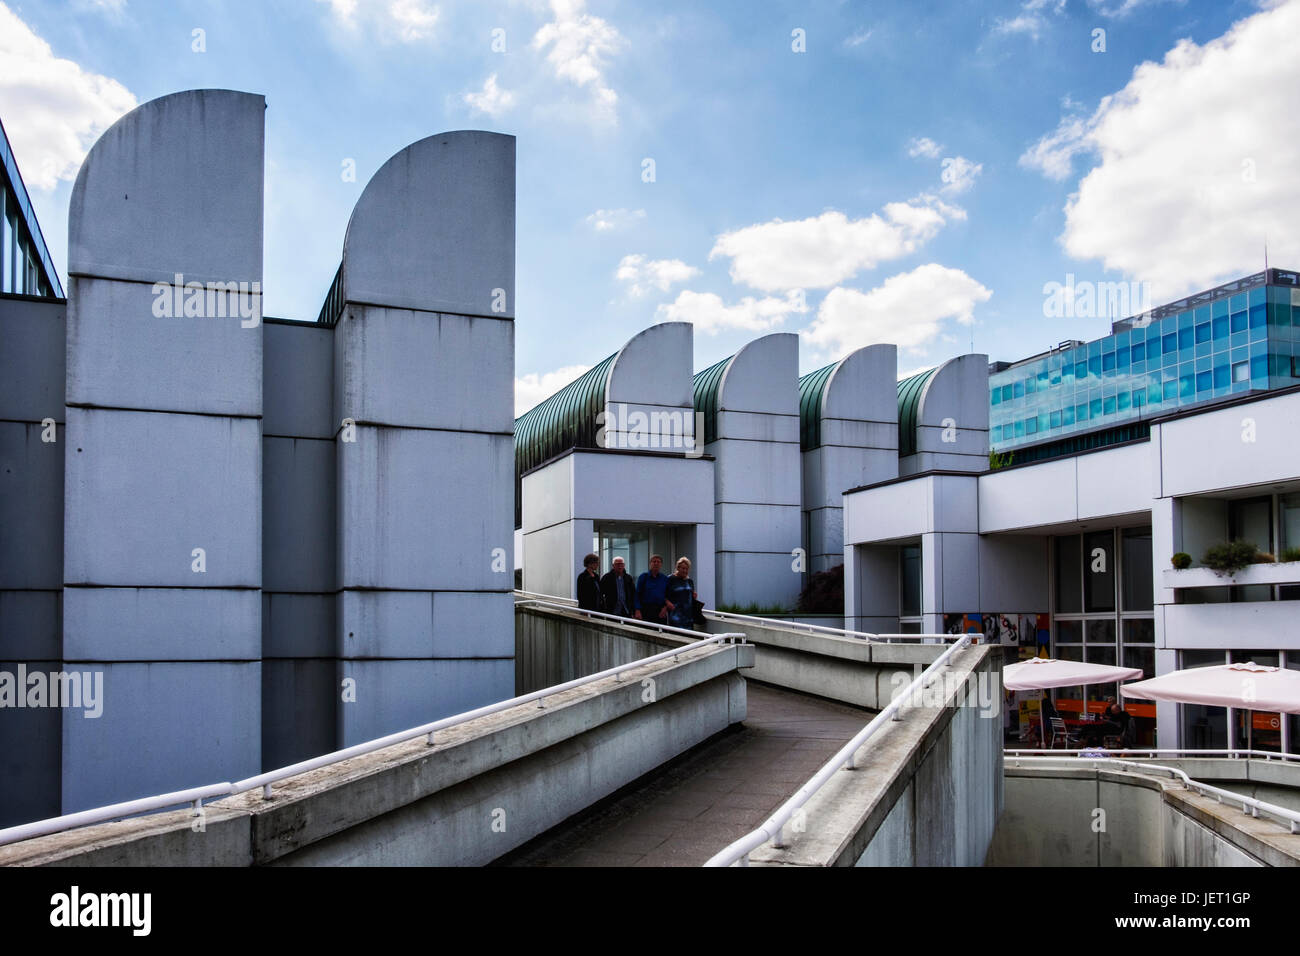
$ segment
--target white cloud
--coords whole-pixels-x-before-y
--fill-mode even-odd
[[[961,270],[930,263],[887,279],[883,284],[864,293],[854,289],[839,287],[832,289],[822,301],[816,319],[802,334],[809,343],[840,356],[872,343],[894,343],[902,349],[920,350],[938,338],[946,323],[971,324],[975,305],[991,298],[992,292]]]
[[[844,46],[850,48],[855,48],[867,42],[872,35],[873,31],[869,29],[859,31],[848,37],[844,41]]]
[[[1090,148],[1088,139],[1092,126],[1087,118],[1074,115],[1062,118],[1054,132],[1043,137],[1019,157],[1019,164],[1027,168],[1038,170],[1050,179],[1061,181],[1070,175],[1074,157]]]
[[[945,158],[942,162],[941,179],[943,183],[940,191],[954,195],[963,192],[969,189],[982,171],[982,164],[977,164],[961,156]]]
[[[340,26],[349,31],[357,31],[363,27],[372,31],[383,41],[411,43],[432,37],[440,15],[440,9],[428,0],[316,0],[329,6],[334,19]]]
[[[1134,11],[1142,7],[1164,2],[1172,2],[1182,6],[1187,0],[1121,0],[1117,4],[1111,5],[1104,0],[1088,0],[1089,5],[1100,14],[1109,18],[1120,19],[1124,18]]]
[[[886,205],[881,213],[850,221],[842,212],[830,211],[816,217],[788,222],[779,219],[719,235],[708,258],[723,256],[731,258],[730,274],[733,281],[764,291],[825,288],[838,284],[862,270],[911,253],[935,235],[950,220],[966,218],[964,211],[928,195]]]
[[[938,158],[942,149],[941,145],[927,137],[921,137],[910,140],[908,148],[908,156],[914,158],[920,156],[928,158]]]
[[[562,367],[547,373],[531,373],[515,378],[515,416],[518,417],[582,375],[592,367],[583,364]]]
[[[623,208],[609,210],[599,209],[586,217],[585,221],[597,232],[615,231],[628,228],[645,219],[646,213],[644,209],[630,210]]]
[[[616,121],[617,94],[610,86],[605,75],[608,57],[620,50],[624,44],[624,39],[613,25],[584,11],[585,0],[550,0],[554,19],[540,28],[533,38],[532,47],[536,50],[549,49],[545,56],[557,78],[591,90],[591,115],[599,121],[612,122]]]
[[[463,97],[464,102],[476,111],[484,113],[495,118],[506,112],[514,105],[515,97],[513,92],[499,88],[497,84],[497,73],[488,76],[481,91],[465,93]]]
[[[31,189],[52,190],[60,180],[73,179],[90,146],[102,131],[138,104],[135,96],[115,79],[88,72],[71,60],[57,58],[48,43],[34,33],[5,3],[0,3],[0,90],[0,110],[26,185]]]
[[[725,329],[740,329],[748,331],[763,331],[780,324],[790,315],[806,313],[808,308],[803,290],[790,290],[783,299],[769,296],[758,299],[748,296],[728,307],[717,294],[683,290],[673,303],[659,305],[656,317],[661,321],[687,321],[693,323],[697,330],[710,334],[716,334]]]
[[[1027,153],[1049,174],[1071,155],[1087,150],[1098,158],[1066,204],[1062,243],[1069,256],[1094,259],[1132,279],[1148,281],[1158,302],[1259,269],[1266,238],[1273,263],[1300,263],[1300,232],[1295,229],[1295,170],[1300,168],[1300,114],[1294,109],[1294,91],[1300,88],[1300,59],[1285,54],[1286,38],[1300,34],[1300,3],[1293,0],[1239,21],[1223,36],[1201,46],[1183,39],[1158,63],[1142,63],[1122,91],[1105,98],[1081,130],[1062,136],[1060,129]]]
[[[676,259],[668,260],[651,260],[641,254],[625,255],[620,262],[615,275],[618,280],[629,283],[629,294],[637,297],[644,296],[654,289],[665,292],[674,284],[685,281],[699,274],[700,270]]]
[[[1022,4],[1020,14],[1010,19],[998,18],[995,22],[992,32],[996,35],[1026,34],[1036,41],[1049,24],[1044,11],[1059,15],[1063,13],[1065,6],[1065,0],[1027,0]]]

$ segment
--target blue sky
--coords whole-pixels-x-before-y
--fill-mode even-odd
[[[266,95],[265,314],[312,320],[338,263],[347,218],[369,175],[404,144],[445,129],[485,128],[518,136],[517,407],[521,412],[656,320],[695,321],[695,367],[704,368],[765,331],[800,331],[802,371],[876,340],[900,343],[900,375],[972,349],[1012,361],[1069,338],[1093,338],[1109,330],[1108,317],[1045,317],[1045,283],[1142,281],[1155,304],[1261,267],[1266,239],[1272,266],[1300,267],[1294,172],[1300,165],[1300,123],[1289,97],[1300,85],[1300,0],[1280,3],[1149,0],[1014,0],[1010,2],[632,3],[615,0],[287,0],[276,2],[0,2],[0,110],[59,271],[66,266],[67,203],[77,166],[98,133],[133,105],[183,88],[229,87]],[[354,159],[355,182],[340,173]]]

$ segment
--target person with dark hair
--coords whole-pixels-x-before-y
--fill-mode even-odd
[[[594,553],[588,553],[584,559],[584,569],[578,576],[576,584],[576,594],[579,608],[586,610],[597,611],[603,610],[601,593],[599,583],[599,557]]]
[[[612,562],[612,570],[604,575],[600,580],[600,588],[604,609],[609,613],[625,617],[633,617],[637,609],[636,589],[631,575],[626,573],[624,557],[615,557]]]

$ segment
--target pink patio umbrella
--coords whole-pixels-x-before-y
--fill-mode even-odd
[[[1143,673],[1141,669],[1044,658],[1032,658],[1003,668],[1003,684],[1006,690],[1016,691],[1123,681],[1141,677]]]
[[[1300,713],[1300,671],[1245,662],[1184,669],[1124,686],[1122,692],[1124,696],[1139,699],[1199,704],[1271,712]]]
[[[1003,685],[1006,690],[1017,691],[1113,682],[1140,678],[1143,674],[1142,669],[1045,658],[1032,658],[1003,668]],[[1040,744],[1046,741],[1046,727],[1043,721],[1043,711],[1040,707]]]

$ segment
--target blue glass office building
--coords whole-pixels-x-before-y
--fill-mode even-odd
[[[1144,436],[1145,421],[1202,402],[1244,392],[1266,390],[1300,384],[1300,274],[1270,269],[1112,324],[1112,334],[1088,343],[1066,343],[1044,354],[1009,365],[995,364],[990,373],[990,448],[1001,453],[1024,448],[1014,461],[1051,456],[1051,445],[1061,453]]]

